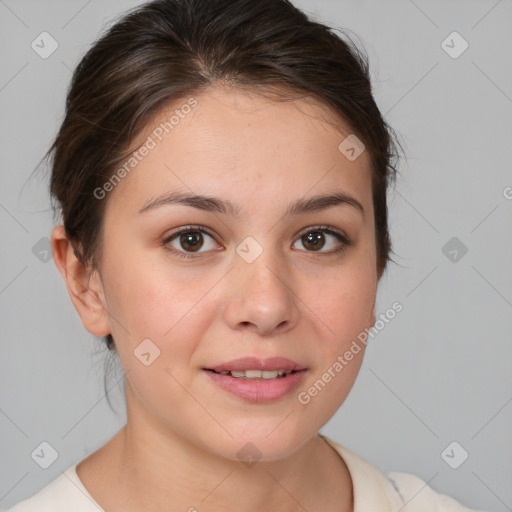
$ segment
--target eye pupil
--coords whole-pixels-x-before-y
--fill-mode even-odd
[[[307,244],[311,244],[314,251],[322,248],[323,247],[325,242],[323,239],[324,234],[321,232],[317,231],[315,232],[311,232],[303,236],[303,241],[304,240],[308,241],[303,245],[307,246]],[[322,242],[321,245],[317,243]]]
[[[199,249],[202,244],[202,237],[201,232],[195,231],[193,232],[189,232],[185,233],[180,236],[180,242],[185,250],[190,250]]]

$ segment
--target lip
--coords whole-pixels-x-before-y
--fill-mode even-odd
[[[308,369],[306,367],[294,361],[284,357],[273,357],[264,359],[260,359],[255,357],[243,357],[203,369],[208,370],[213,370],[217,372],[234,370],[239,371],[255,369],[262,370],[278,370],[280,369],[288,371],[296,370],[296,371]]]
[[[290,393],[301,383],[308,371],[307,369],[302,369],[281,378],[265,380],[246,380],[216,373],[207,369],[202,369],[203,373],[207,375],[215,384],[227,391],[249,402],[256,403],[272,402],[281,399]],[[245,369],[252,369],[246,366]]]
[[[256,403],[272,402],[281,399],[293,391],[303,380],[308,372],[308,368],[297,362],[284,357],[273,357],[262,359],[248,356],[236,359],[201,370],[217,385],[223,389],[249,402]],[[265,380],[246,380],[214,372],[252,370],[255,369],[268,371],[281,369],[292,373],[280,378]]]

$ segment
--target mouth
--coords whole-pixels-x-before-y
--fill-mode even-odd
[[[264,359],[252,356],[235,359],[207,368],[202,368],[204,374],[208,377],[208,381],[223,390],[247,402],[258,403],[269,402],[288,398],[304,379],[309,370],[304,366],[288,358],[277,356]]]
[[[245,370],[228,370],[218,371],[205,368],[204,370],[212,372],[220,375],[232,377],[237,379],[248,380],[273,380],[285,378],[288,376],[306,370],[286,370],[282,369],[276,370],[261,370],[257,369]]]
[[[228,361],[202,369],[225,375],[229,373],[234,377],[259,378],[275,378],[278,376],[285,376],[293,372],[306,369],[306,367],[293,360],[284,357],[276,356],[264,359],[252,356],[248,356]],[[271,372],[279,372],[275,375]]]

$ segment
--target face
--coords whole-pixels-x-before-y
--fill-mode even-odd
[[[328,109],[305,99],[283,102],[218,88],[193,97],[196,103],[185,100],[158,114],[139,139],[148,149],[139,151],[137,162],[103,200],[107,201],[101,255],[101,281],[109,325],[125,372],[129,418],[141,418],[160,432],[175,434],[208,451],[233,460],[246,442],[253,442],[265,460],[276,460],[294,452],[330,419],[349,393],[360,368],[365,345],[349,360],[344,356],[360,333],[374,324],[374,305],[378,281],[369,156],[364,152],[352,162],[337,148],[351,130],[332,126],[337,120]],[[298,371],[286,377],[261,382],[216,374],[209,370],[236,359],[251,357],[259,361],[242,363],[246,369],[261,369],[259,360],[280,357],[291,360]],[[167,202],[169,194],[202,195],[217,201]],[[308,203],[308,199],[328,195],[345,196],[345,200]],[[285,362],[270,363],[270,369],[287,368]],[[171,127],[161,128],[175,114]]]

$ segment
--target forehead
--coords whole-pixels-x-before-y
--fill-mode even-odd
[[[239,196],[245,193],[254,197],[258,191],[283,194],[305,195],[309,188],[318,193],[340,185],[359,195],[362,201],[369,197],[371,186],[370,160],[367,150],[351,162],[338,147],[351,134],[351,130],[332,109],[309,98],[278,101],[257,94],[219,87],[176,101],[159,110],[138,136],[134,147],[139,149],[137,159],[112,193],[113,202],[128,198],[141,206],[148,199],[148,195],[178,189],[189,192]]]

